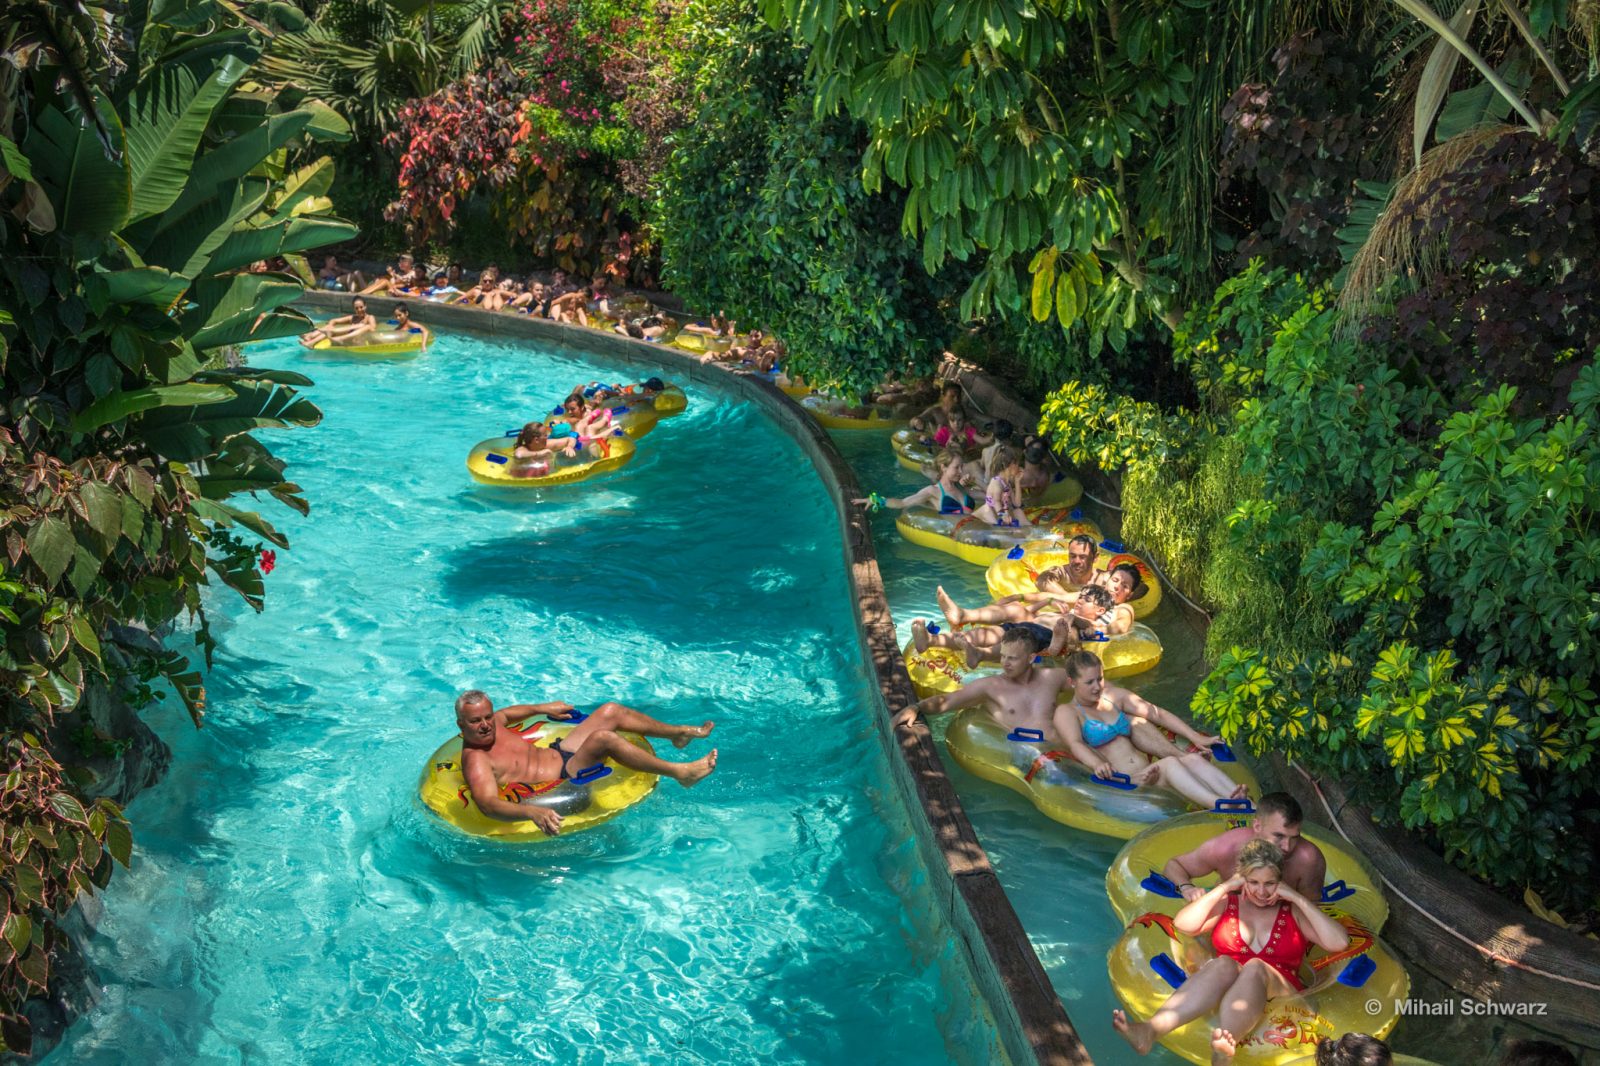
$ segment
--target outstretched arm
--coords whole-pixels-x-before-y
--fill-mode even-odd
[[[1177,716],[1128,690],[1117,688],[1114,703],[1119,709],[1132,716],[1142,718],[1157,726],[1183,737],[1198,748],[1205,749],[1218,741],[1218,737],[1200,733]]]
[[[508,722],[517,722],[536,715],[544,715],[556,720],[563,720],[569,717],[575,708],[569,703],[561,701],[553,701],[544,703],[511,705],[501,709],[500,712]]]
[[[990,678],[985,677],[965,685],[953,692],[929,697],[909,706],[895,716],[894,723],[896,727],[910,727],[919,715],[932,715],[956,710],[981,703],[987,698]]]

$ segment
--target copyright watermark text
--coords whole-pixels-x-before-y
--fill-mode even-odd
[[[1469,998],[1435,1000],[1403,999],[1387,1000],[1372,998],[1365,1003],[1366,1012],[1370,1017],[1390,1012],[1402,1016],[1545,1016],[1549,1005],[1544,1002],[1487,1002]]]

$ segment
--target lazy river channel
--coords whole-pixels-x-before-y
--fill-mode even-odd
[[[807,457],[767,417],[720,385],[691,387],[688,413],[663,422],[620,473],[573,487],[511,494],[473,484],[463,463],[470,446],[550,407],[574,382],[642,376],[639,371],[546,347],[446,336],[414,361],[336,362],[283,342],[251,350],[252,363],[308,373],[326,420],[315,428],[265,434],[313,505],[310,518],[270,512],[295,543],[267,578],[267,609],[259,616],[225,590],[208,601],[219,644],[203,730],[172,704],[145,713],[175,753],[170,774],[131,803],[137,857],[105,895],[91,949],[103,986],[99,1001],[48,1060],[54,1063],[201,1062],[989,1062],[1001,1058],[997,1036],[933,902],[870,716],[874,685],[859,654],[836,514]],[[415,795],[422,763],[453,730],[452,698],[468,687],[484,687],[497,702],[618,699],[673,722],[717,721],[718,772],[692,791],[666,781],[644,804],[601,826],[544,844],[491,845],[442,826]],[[1104,862],[1061,847],[1039,859],[1063,903],[1078,895],[1095,915],[1107,910],[1091,875]]]

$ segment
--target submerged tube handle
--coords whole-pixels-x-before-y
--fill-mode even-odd
[[[1174,989],[1180,988],[1186,980],[1188,975],[1167,953],[1161,953],[1151,959],[1149,964],[1152,970]]]
[[[609,775],[613,772],[611,768],[602,764],[597,764],[579,772],[570,778],[573,784],[585,785]]]
[[[925,628],[928,633],[936,635],[941,632],[941,627],[936,623],[929,622]]]
[[[1255,809],[1252,802],[1247,798],[1226,798],[1215,800],[1212,812],[1223,814],[1255,814]]]
[[[1363,954],[1349,961],[1335,980],[1342,984],[1354,988],[1362,988],[1375,972],[1377,968],[1376,962],[1367,954]]]
[[[1023,558],[1025,553],[1022,545],[1017,545],[1008,551],[1006,557],[1009,560],[1019,560]]]
[[[1225,763],[1230,762],[1236,762],[1237,759],[1230,746],[1224,742],[1217,742],[1209,747],[1216,761]]]
[[[1058,483],[1066,479],[1066,475],[1062,472],[1058,470],[1055,473],[1052,479],[1052,483]]]
[[[1320,903],[1334,903],[1345,899],[1355,894],[1357,890],[1347,884],[1345,880],[1341,879],[1324,885],[1320,898]]]
[[[1102,632],[1097,632],[1092,634],[1086,635],[1081,638],[1080,642],[1109,642],[1111,638],[1106,634]]]
[[[1043,730],[1026,727],[1019,727],[1006,734],[1007,741],[1022,743],[1035,742],[1043,742],[1045,738]]]
[[[504,465],[509,461],[507,456],[492,452],[485,454],[485,461],[500,465]]]
[[[564,414],[564,407],[558,406],[553,408],[551,413],[554,415],[559,415]]]
[[[1149,875],[1140,882],[1140,887],[1153,894],[1167,898],[1182,898],[1182,893],[1172,881],[1163,874],[1152,870]]]
[[[1120,553],[1124,551],[1125,547],[1123,543],[1109,539],[1103,539],[1100,544],[1101,547],[1114,553]]]
[[[579,724],[586,720],[590,715],[574,708],[569,713],[567,717],[560,719],[552,718],[549,720],[562,724]]]
[[[1114,772],[1108,780],[1091,774],[1090,779],[1093,783],[1106,787],[1127,791],[1136,790],[1139,786],[1133,783],[1129,775],[1121,772]]]

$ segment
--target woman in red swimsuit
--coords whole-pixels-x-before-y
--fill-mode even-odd
[[[1235,875],[1179,910],[1172,923],[1179,932],[1196,937],[1209,933],[1217,956],[1191,975],[1147,1022],[1129,1021],[1122,1010],[1113,1011],[1113,1027],[1141,1054],[1148,1052],[1157,1039],[1195,1019],[1217,1012],[1219,1025],[1213,1029],[1213,1064],[1231,1062],[1238,1042],[1256,1026],[1269,999],[1294,995],[1305,988],[1299,972],[1309,949],[1317,946],[1331,953],[1342,950],[1350,943],[1347,931],[1312,902],[1280,880],[1284,853],[1270,841],[1250,840],[1238,853]]]

